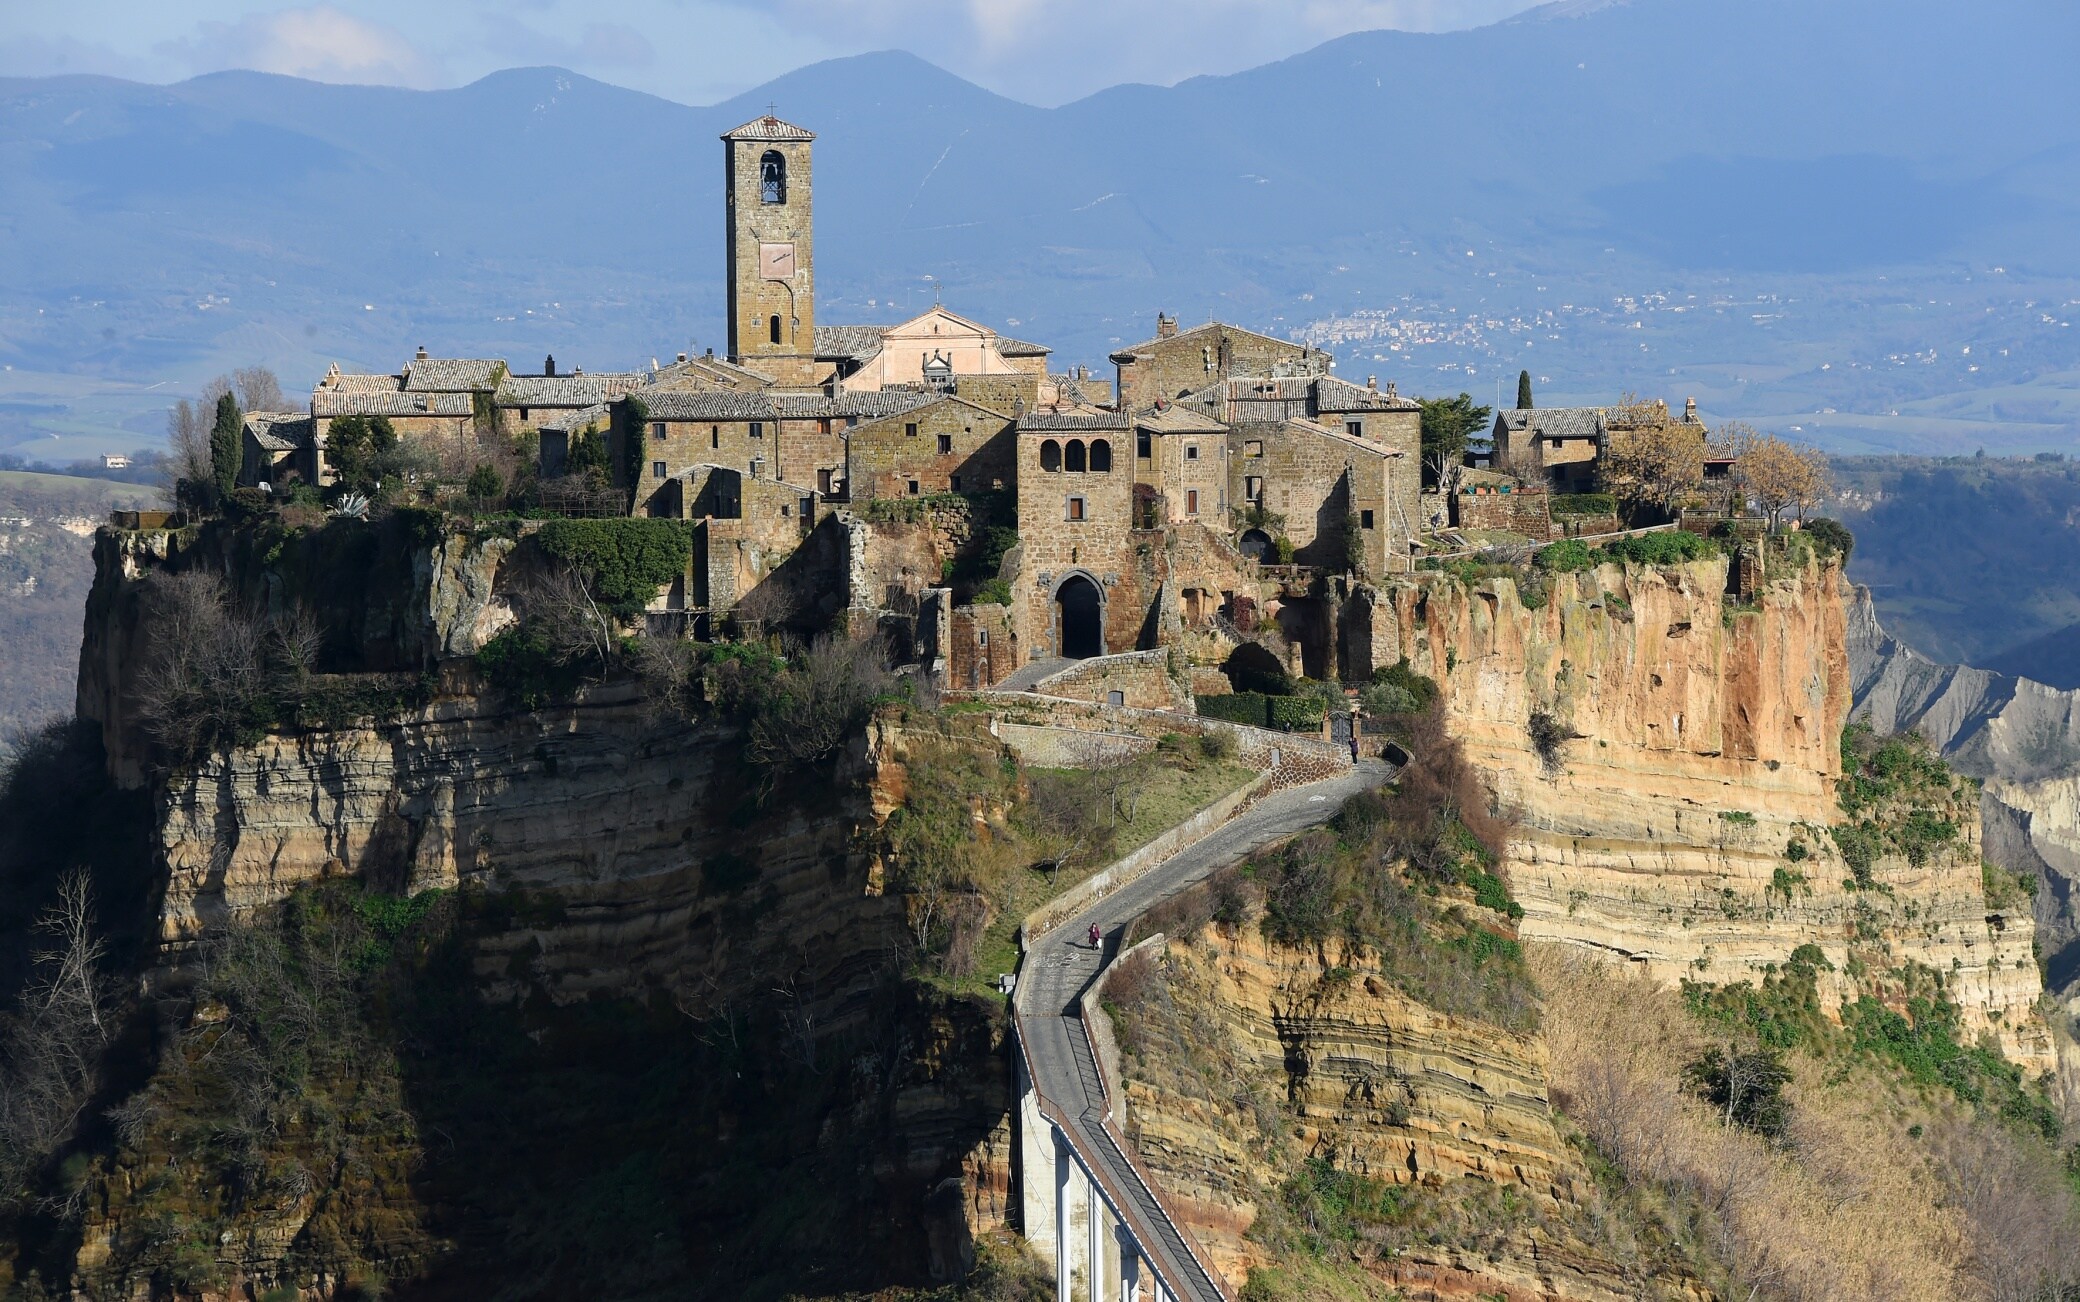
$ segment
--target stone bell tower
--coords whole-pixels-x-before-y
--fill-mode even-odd
[[[724,134],[727,219],[728,302],[728,348],[730,360],[764,374],[783,385],[808,385],[822,382],[814,347],[815,313],[812,228],[811,150],[814,134],[768,114]]]

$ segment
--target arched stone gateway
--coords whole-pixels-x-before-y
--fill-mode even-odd
[[[1238,541],[1239,550],[1246,556],[1261,562],[1271,555],[1273,548],[1272,539],[1264,530],[1253,528],[1243,532]]]
[[[1104,599],[1101,587],[1087,575],[1076,573],[1065,577],[1055,590],[1057,646],[1059,654],[1066,658],[1081,659],[1105,655],[1104,628]]]

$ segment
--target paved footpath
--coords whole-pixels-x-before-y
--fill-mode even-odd
[[[1071,1142],[1087,1164],[1102,1167],[1113,1188],[1129,1198],[1135,1233],[1151,1254],[1162,1257],[1162,1275],[1181,1284],[1190,1302],[1223,1302],[1222,1290],[1190,1252],[1104,1121],[1106,1105],[1097,1067],[1079,1017],[1078,1001],[1106,962],[1118,952],[1125,927],[1159,901],[1268,846],[1331,819],[1350,795],[1388,780],[1395,770],[1381,761],[1369,761],[1336,777],[1269,795],[1225,825],[1045,934],[1024,957],[1015,996],[1029,1056],[1028,1070],[1040,1095],[1059,1109],[1072,1127]],[[1100,953],[1090,949],[1086,936],[1095,921],[1104,937]]]

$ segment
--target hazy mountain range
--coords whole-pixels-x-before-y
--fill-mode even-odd
[[[456,90],[423,93],[226,72],[163,88],[87,76],[0,82],[0,364],[0,446],[55,432],[62,451],[113,423],[150,433],[165,399],[228,365],[265,360],[296,388],[329,362],[391,367],[422,342],[440,352],[620,367],[722,340],[719,132],[773,106],[815,131],[820,311],[825,322],[895,320],[931,302],[936,277],[948,304],[1095,366],[1117,342],[1147,336],[1158,309],[1316,336],[1347,360],[1417,391],[1494,391],[1527,365],[1550,398],[1683,390],[1715,413],[1784,426],[1837,446],[2028,450],[2069,446],[2080,423],[2080,254],[2070,237],[2080,216],[2080,7],[2048,2],[1965,6],[1929,0],[1642,0],[1628,5],[1556,5],[1494,27],[1452,34],[1363,33],[1236,75],[1112,89],[1051,110],[1011,102],[899,52],[810,66],[721,105],[691,108],[551,69],[510,70]]]

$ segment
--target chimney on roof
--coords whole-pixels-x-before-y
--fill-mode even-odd
[[[1390,380],[1385,391],[1387,396],[1392,397],[1396,396],[1397,382]]]
[[[712,347],[706,348],[706,358],[712,360],[714,356],[714,351]]]
[[[428,351],[422,343],[417,350],[415,360],[427,360],[429,356]]]
[[[1689,424],[1698,423],[1697,402],[1693,396],[1686,399],[1684,421]]]
[[[1367,387],[1369,391],[1378,392],[1378,381],[1376,375],[1368,375],[1367,380]]]
[[[1085,381],[1089,379],[1089,370],[1087,365],[1078,364],[1076,378],[1080,381]]]
[[[545,356],[544,367],[544,375],[548,377],[555,377],[557,374],[556,362],[552,354]]]
[[[572,369],[572,376],[583,376],[583,371],[582,366],[577,366]]]
[[[1165,314],[1159,311],[1157,327],[1157,338],[1162,339],[1172,338],[1178,333],[1176,318]]]
[[[687,352],[682,351],[677,354],[677,362],[682,364],[687,362],[689,359]]]

